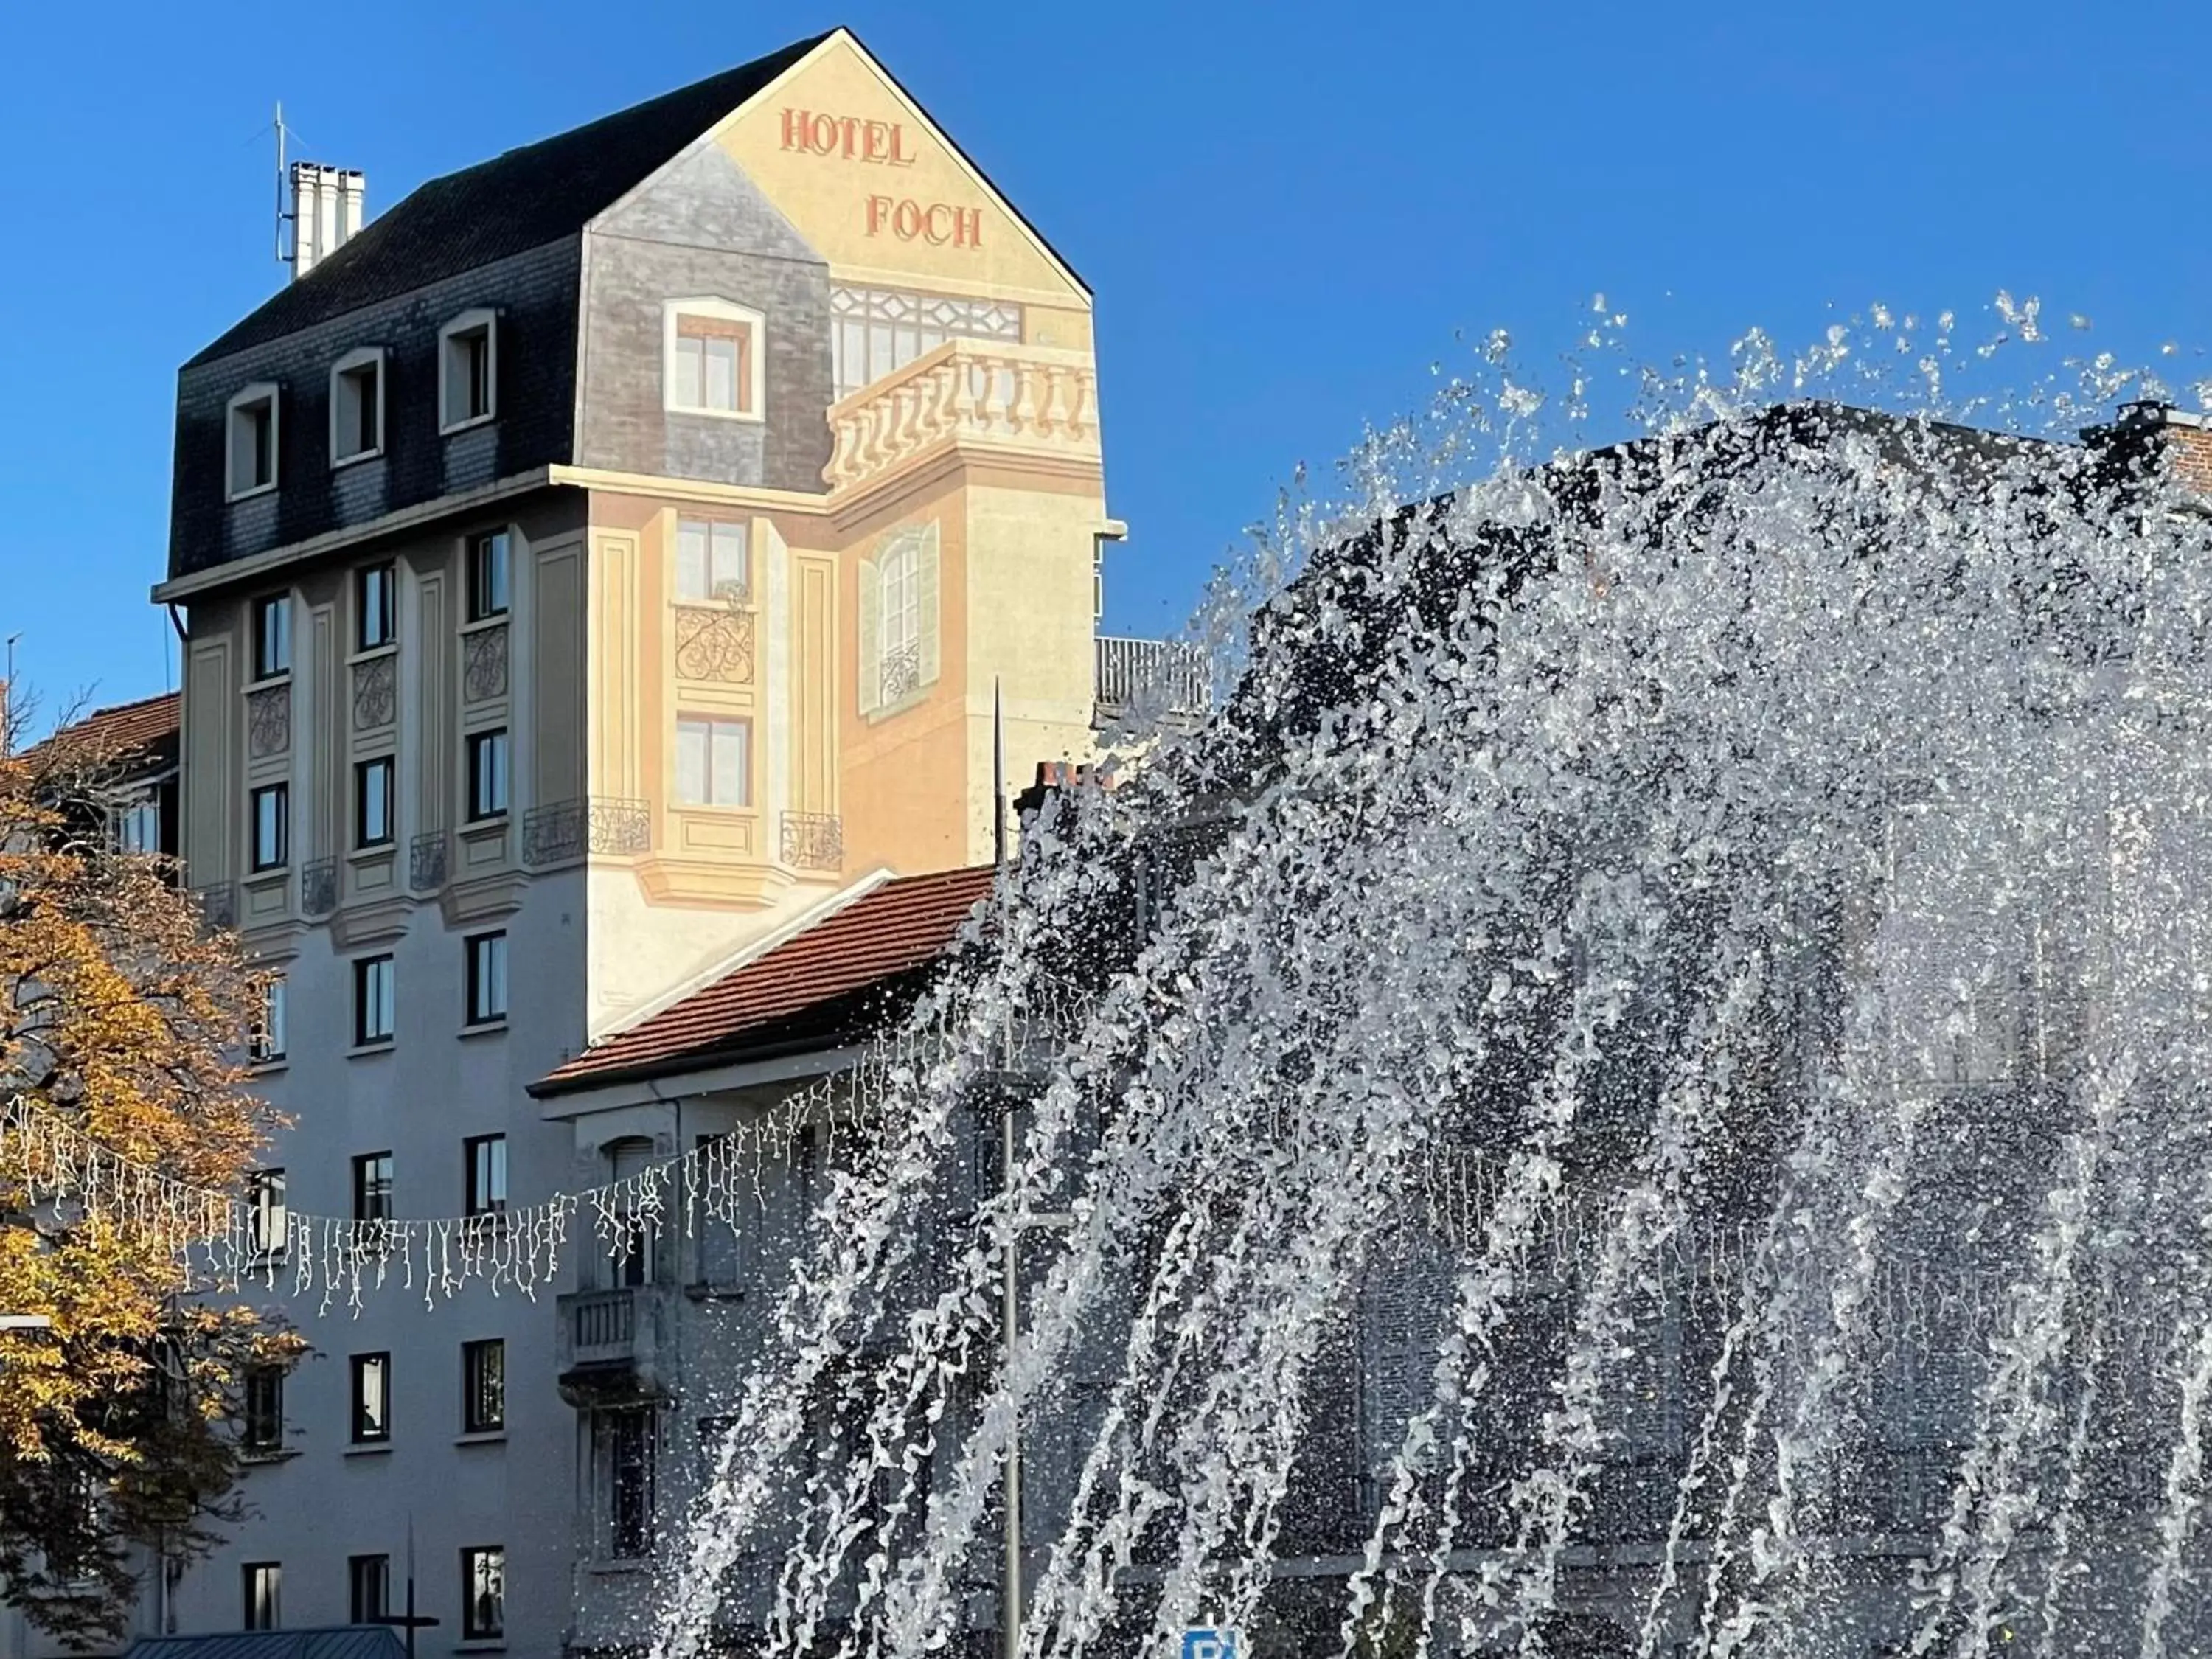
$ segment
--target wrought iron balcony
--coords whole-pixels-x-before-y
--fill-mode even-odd
[[[780,853],[781,861],[795,868],[835,871],[842,867],[843,858],[842,821],[836,815],[788,811],[781,814]]]
[[[410,844],[410,887],[416,892],[434,891],[444,885],[447,876],[449,852],[449,833],[442,829],[416,835]]]
[[[579,1408],[661,1397],[671,1392],[676,1315],[671,1293],[660,1285],[640,1285],[573,1293],[557,1298],[557,1385],[564,1400]]]
[[[1096,465],[1101,458],[1095,368],[1088,354],[957,337],[832,406],[828,416],[833,432],[833,454],[823,474],[833,493],[867,483],[957,444],[1050,457]]]
[[[1185,722],[1203,717],[1212,707],[1209,665],[1203,652],[1185,643],[1102,635],[1096,639],[1095,712],[1101,724],[1141,712]]]
[[[592,797],[552,803],[532,809],[525,814],[523,827],[523,860],[527,866],[540,866],[566,860],[585,854],[631,855],[651,850],[651,806],[644,800]]]
[[[303,914],[310,917],[327,916],[337,908],[338,884],[337,861],[332,858],[325,858],[303,863],[301,871],[301,902]]]

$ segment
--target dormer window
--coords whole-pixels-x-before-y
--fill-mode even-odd
[[[440,357],[441,431],[450,432],[491,420],[495,414],[496,361],[496,319],[493,311],[479,309],[465,313],[447,323],[441,331]]]
[[[227,459],[228,499],[235,500],[276,489],[279,401],[277,386],[264,383],[249,386],[232,398],[227,409]]]
[[[384,351],[374,346],[348,353],[332,368],[331,380],[331,454],[333,466],[372,457],[383,451],[383,384]]]
[[[763,319],[759,313],[715,298],[670,301],[665,308],[665,407],[671,411],[749,420],[761,419],[763,399],[762,337]]]

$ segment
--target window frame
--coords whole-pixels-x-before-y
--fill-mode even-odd
[[[249,686],[259,686],[289,678],[292,669],[292,631],[290,626],[291,592],[287,591],[254,598],[249,610],[250,651],[252,672]],[[266,617],[281,617],[273,649]],[[270,662],[273,656],[281,656],[281,662]]]
[[[658,1410],[650,1405],[601,1408],[592,1413],[591,1443],[594,1550],[600,1559],[612,1562],[648,1559],[658,1540],[657,1499],[662,1423]],[[619,1501],[624,1470],[637,1482],[627,1507]],[[624,1507],[630,1511],[625,1527]]]
[[[508,1205],[507,1137],[501,1132],[464,1138],[464,1185],[465,1214],[469,1217],[507,1214]],[[488,1177],[495,1176],[496,1194],[480,1190],[477,1181],[479,1148],[494,1152],[486,1172]]]
[[[353,582],[355,654],[359,656],[389,649],[397,645],[397,598],[396,564],[390,560],[356,568]],[[370,589],[372,579],[377,579],[380,597],[372,600]],[[371,617],[377,620],[378,637],[368,638]]]
[[[496,310],[478,307],[462,313],[441,325],[439,334],[439,433],[442,436],[475,428],[496,420],[498,412],[499,318]],[[484,374],[485,409],[481,412],[453,416],[454,353],[463,337],[480,331],[484,334]]]
[[[678,605],[698,606],[744,605],[751,601],[751,520],[678,517],[676,522],[671,590]],[[727,530],[736,533],[739,573],[735,579],[717,579],[716,532]],[[695,529],[702,533],[701,574],[704,581],[704,592],[687,592],[685,581],[685,533]]]
[[[514,536],[510,529],[503,527],[470,535],[465,544],[465,619],[470,625],[507,619],[512,613],[514,593]],[[493,585],[486,578],[487,556],[495,544],[498,549],[498,604],[489,605],[487,589]]]
[[[385,755],[356,762],[354,767],[353,848],[356,852],[390,848],[396,842],[397,803],[394,798],[398,781],[395,756]],[[370,810],[370,779],[381,774],[381,833],[371,834]]]
[[[282,1366],[264,1364],[246,1367],[242,1378],[240,1449],[242,1456],[250,1458],[278,1455],[283,1449],[285,1431],[284,1392],[285,1373]],[[256,1389],[266,1389],[267,1398],[258,1402],[255,1398]],[[266,1427],[267,1434],[258,1433],[257,1427]]]
[[[676,718],[674,784],[675,804],[684,810],[753,811],[752,775],[757,761],[752,720],[748,716],[679,711]],[[714,757],[718,749],[717,730],[726,726],[742,730],[744,753],[738,799],[717,799]],[[702,731],[704,744],[702,761],[704,787],[700,799],[690,799],[684,788],[684,748],[688,731]]]
[[[262,983],[258,1012],[248,1035],[248,1055],[250,1063],[258,1066],[273,1065],[286,1059],[287,975],[280,973],[269,974]]]
[[[126,855],[143,856],[161,854],[161,802],[159,790],[149,789],[141,792],[137,798],[118,806],[113,811],[112,833],[115,851]],[[146,840],[142,832],[150,831],[150,840]]]
[[[386,420],[389,400],[386,392],[386,354],[384,347],[373,345],[354,349],[340,356],[331,366],[328,385],[330,465],[332,470],[380,457],[385,451]],[[346,382],[361,380],[364,369],[372,389],[373,443],[362,448],[342,448],[345,420]],[[358,427],[358,405],[352,411]]]
[[[349,1555],[348,1560],[349,1604],[351,1622],[356,1625],[380,1622],[391,1613],[391,1556],[386,1553]],[[373,1565],[374,1585],[374,1606],[368,1606],[362,1592]]]
[[[392,1438],[392,1369],[390,1351],[374,1351],[349,1356],[349,1444],[356,1447],[388,1444]],[[372,1376],[375,1378],[377,1399],[373,1411],[367,1382]]]
[[[465,1546],[460,1551],[461,1593],[461,1636],[463,1642],[500,1642],[505,1640],[504,1603],[506,1552],[503,1545]],[[497,1621],[489,1626],[478,1623],[476,1594],[479,1560],[495,1557],[498,1584]]]
[[[282,781],[255,787],[249,791],[249,872],[256,875],[286,869],[289,863],[289,781]],[[265,799],[275,803],[272,832],[274,845],[265,852],[262,834],[262,804]]]
[[[247,1228],[252,1256],[256,1261],[274,1262],[284,1259],[289,1249],[289,1206],[285,1166],[270,1166],[250,1170],[246,1181]]]
[[[389,1046],[396,1040],[396,965],[393,955],[388,951],[353,958],[353,1016],[354,1048],[363,1049]],[[372,1033],[368,1015],[370,1012],[368,994],[379,968],[383,969],[381,1012],[385,1024],[380,1033]]]
[[[767,347],[764,314],[756,309],[710,295],[665,301],[663,307],[661,380],[664,412],[696,417],[757,423],[765,420],[764,362]],[[732,382],[739,406],[730,410],[678,401],[676,373],[679,319],[686,316],[738,325],[748,331],[744,357]],[[704,398],[703,361],[701,394]]]
[[[241,1563],[241,1629],[251,1632],[282,1630],[282,1561],[253,1561]],[[261,1593],[266,1588],[265,1606]],[[264,1585],[260,1575],[268,1574]]]
[[[507,930],[500,929],[465,936],[465,1028],[483,1028],[505,1023],[509,1014],[509,955]],[[495,979],[496,1007],[490,1007],[483,994],[491,988],[487,979]],[[486,975],[486,959],[495,957],[495,975]]]
[[[461,1346],[462,1370],[462,1433],[471,1435],[503,1433],[506,1429],[505,1409],[504,1338],[489,1338],[463,1342]],[[495,1355],[495,1375],[490,1388],[485,1387],[483,1359]],[[479,1412],[488,1394],[496,1395],[495,1408],[488,1416]]]
[[[509,815],[512,796],[512,757],[508,728],[500,726],[467,733],[464,747],[467,772],[468,822],[472,824],[493,821]],[[482,757],[488,754],[497,756],[495,804],[490,804]]]
[[[233,503],[276,491],[281,475],[281,434],[282,404],[281,390],[276,383],[265,381],[249,384],[228,398],[225,412],[225,501]],[[240,489],[239,467],[240,419],[251,407],[266,403],[268,477]]]
[[[392,1219],[393,1152],[390,1149],[355,1155],[351,1160],[352,1219],[356,1223],[387,1222]]]

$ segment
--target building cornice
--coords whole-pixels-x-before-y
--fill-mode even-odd
[[[826,515],[831,509],[828,495],[649,474],[640,474],[558,464],[546,470],[549,483],[611,494],[750,508],[757,511]]]
[[[552,475],[566,469],[543,466],[467,491],[441,496],[380,516],[376,519],[166,580],[152,588],[151,599],[161,605],[200,598],[230,586],[258,581],[270,573],[449,517],[472,513],[488,505],[541,489],[557,481]]]

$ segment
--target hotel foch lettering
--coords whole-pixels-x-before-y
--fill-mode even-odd
[[[913,166],[916,157],[907,143],[903,123],[845,116],[788,106],[781,111],[781,149],[850,161],[894,167]],[[866,233],[871,238],[888,234],[904,241],[981,249],[981,209],[874,192],[867,197],[865,207]]]

